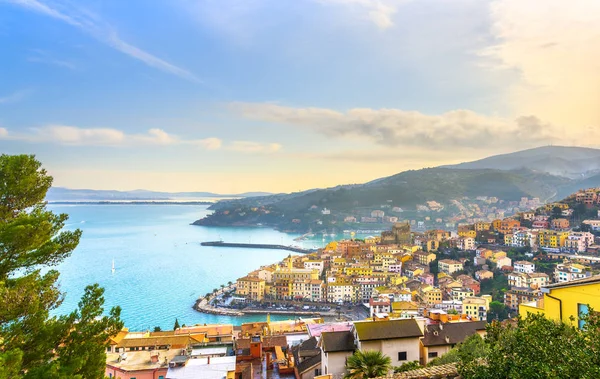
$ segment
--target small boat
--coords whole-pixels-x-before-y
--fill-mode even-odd
[[[115,267],[114,258],[112,261],[112,268],[111,270],[114,275],[115,272]]]

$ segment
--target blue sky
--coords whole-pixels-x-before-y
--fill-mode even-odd
[[[600,36],[598,3],[592,0],[548,1],[543,9],[535,0],[294,0],[127,0],[0,0],[0,146],[5,153],[35,153],[55,177],[55,184],[74,188],[182,190],[203,190],[227,193],[253,190],[288,191],[365,181],[404,170],[475,159],[492,154],[553,143],[598,146],[600,115],[596,106],[600,92]]]

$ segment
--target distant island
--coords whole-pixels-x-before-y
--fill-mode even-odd
[[[237,194],[218,194],[210,192],[163,192],[143,190],[124,191],[110,190],[74,189],[59,187],[51,187],[47,193],[46,200],[52,202],[67,201],[71,202],[76,201],[88,202],[107,201],[204,201],[210,203],[222,199],[232,199],[271,195],[271,193],[265,192],[249,192]]]
[[[458,224],[506,217],[521,211],[534,209],[542,204],[565,197],[583,188],[600,187],[600,149],[572,147],[547,146],[487,158],[457,165],[408,171],[362,184],[342,185],[324,189],[315,189],[294,193],[221,200],[210,206],[214,212],[193,224],[208,226],[248,226],[269,227],[288,232],[333,234],[345,231],[384,230],[397,221],[409,221],[415,229],[440,228],[456,228]]]

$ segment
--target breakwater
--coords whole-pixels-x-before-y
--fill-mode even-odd
[[[208,242],[202,242],[200,246],[224,247],[239,248],[269,249],[278,250],[284,250],[302,254],[309,254],[313,252],[313,250],[303,249],[298,247],[292,246],[281,245],[273,244],[264,244],[242,243],[229,243],[221,241],[210,241]]]

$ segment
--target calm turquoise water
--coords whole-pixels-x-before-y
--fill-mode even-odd
[[[231,249],[200,246],[200,242],[222,239],[228,242],[274,243],[303,245],[292,241],[297,236],[261,228],[212,228],[188,225],[207,214],[206,206],[178,205],[49,205],[54,212],[70,214],[66,229],[82,229],[83,236],[77,250],[59,266],[61,288],[67,297],[56,313],[68,313],[76,307],[85,286],[92,283],[98,283],[105,288],[106,306],[121,305],[122,317],[130,330],[144,330],[158,326],[164,329],[171,329],[177,317],[181,324],[210,323],[237,323],[264,320],[266,316],[227,317],[201,314],[193,310],[192,306],[198,297],[229,281],[233,281],[259,266],[279,261],[289,254],[285,251],[250,249]],[[273,320],[290,318],[287,316],[272,316]],[[110,272],[113,258],[115,262],[115,273]],[[312,247],[315,241],[305,242],[306,247]]]

